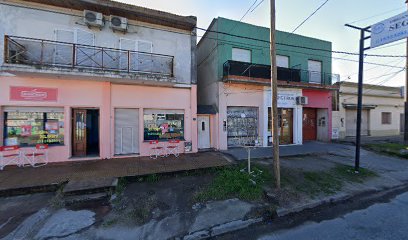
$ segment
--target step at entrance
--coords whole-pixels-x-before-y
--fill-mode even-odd
[[[63,193],[65,203],[70,205],[76,203],[91,201],[103,200],[109,198],[111,193],[115,191],[118,182],[118,178],[100,178],[98,179],[92,179],[72,180],[67,183],[63,189],[62,193]]]

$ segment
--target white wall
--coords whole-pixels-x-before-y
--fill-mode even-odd
[[[296,105],[296,101],[278,101],[278,108],[293,108],[293,144],[302,144],[303,139],[302,134],[303,120],[302,122],[303,109],[301,105]],[[264,145],[265,147],[268,146],[268,137],[271,136],[271,132],[268,129],[268,114],[267,112],[269,107],[271,107],[271,102],[272,96],[270,87],[264,87],[264,105],[265,113],[263,117],[264,119],[263,131]],[[295,97],[302,96],[302,89],[290,89],[278,88],[278,95],[289,95]]]
[[[155,26],[144,23],[129,20],[129,24],[128,33],[113,32],[106,23],[102,30],[95,28],[89,29],[83,22],[83,12],[46,6],[37,4],[33,4],[25,1],[23,5],[15,1],[0,1],[0,63],[4,62],[3,58],[4,46],[4,35],[10,35],[51,40],[55,40],[54,29],[67,29],[65,30],[80,29],[90,31],[95,34],[95,45],[103,47],[119,48],[119,39],[124,38],[149,41],[153,43],[153,53],[174,56],[174,73],[178,83],[191,83],[192,40],[190,32],[159,26]],[[42,8],[48,10],[57,11],[58,13],[25,8],[26,7]],[[20,7],[10,5],[10,4],[22,5]],[[109,17],[105,16],[106,20]]]

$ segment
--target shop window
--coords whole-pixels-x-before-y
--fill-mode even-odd
[[[64,116],[63,112],[22,111],[5,111],[4,116],[4,145],[9,146],[13,145],[26,146],[33,146],[37,144],[48,144],[53,145],[60,144],[64,144]]]
[[[380,113],[382,114],[382,124],[385,125],[390,125],[392,121],[392,117],[391,112],[384,112]]]
[[[155,140],[162,140],[177,139],[184,140],[184,112],[177,110],[144,110],[144,141]]]

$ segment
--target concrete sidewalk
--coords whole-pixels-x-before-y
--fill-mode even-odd
[[[310,142],[306,142],[302,145],[296,145],[280,146],[280,157],[288,157],[301,155],[318,154],[327,154],[333,152],[338,152],[350,147],[343,144],[335,143],[327,143],[321,142],[314,141]],[[260,148],[256,148],[251,150],[251,158],[256,159],[261,159],[272,158],[273,152],[273,147],[262,147]],[[247,150],[244,148],[232,148],[222,152],[229,155],[233,157],[237,160],[246,160],[248,156]]]
[[[6,195],[15,190],[21,190],[33,188],[42,188],[65,183],[71,180],[81,180],[133,176],[140,176],[158,173],[165,173],[205,168],[223,166],[231,164],[228,158],[221,153],[217,152],[204,152],[206,153],[187,154],[183,154],[178,157],[169,157],[153,159],[146,157],[141,157],[114,159],[110,159],[91,161],[73,162],[69,162],[58,164],[50,164],[46,166],[35,168],[30,167],[20,168],[13,166],[9,166],[0,172],[0,195]]]

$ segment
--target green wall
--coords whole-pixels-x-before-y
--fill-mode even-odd
[[[269,28],[261,27],[219,17],[217,20],[217,29],[209,29],[215,31],[228,33],[235,35],[265,40],[261,41],[232,36],[218,33],[217,39],[219,39],[218,54],[218,75],[221,80],[223,73],[223,65],[227,60],[231,60],[233,47],[251,50],[252,63],[270,65],[270,50],[268,41],[270,37]],[[289,68],[308,70],[308,60],[314,60],[322,62],[322,71],[326,74],[332,74],[332,64],[331,55],[332,46],[331,42],[280,31],[277,31],[276,35],[277,47],[277,55],[289,56]],[[320,51],[281,45],[279,43],[306,47],[311,48],[324,49],[328,51]],[[309,81],[307,77],[302,77],[302,81]]]

